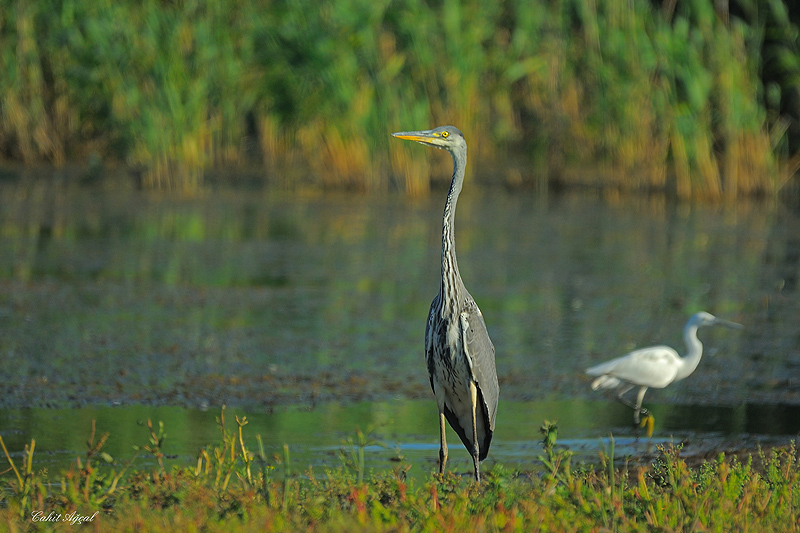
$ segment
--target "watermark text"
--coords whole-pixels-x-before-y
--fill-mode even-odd
[[[65,513],[58,513],[54,511],[47,514],[42,511],[33,511],[31,514],[31,518],[32,522],[65,522],[73,525],[77,525],[88,522],[93,522],[95,518],[99,515],[99,511],[97,511],[91,515],[83,515],[77,512]]]

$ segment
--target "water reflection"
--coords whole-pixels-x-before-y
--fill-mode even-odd
[[[288,197],[264,191],[218,191],[196,199],[153,198],[141,192],[83,189],[50,183],[0,184],[0,407],[103,405],[243,406],[258,413],[286,403],[310,407],[334,400],[422,399],[431,402],[421,351],[425,316],[437,286],[442,202],[437,198],[412,203],[401,197]],[[648,392],[647,407],[684,403],[714,421],[707,431],[773,432],[793,433],[794,405],[800,405],[800,308],[797,285],[800,262],[800,219],[796,210],[779,205],[740,202],[729,206],[674,204],[658,198],[605,199],[592,196],[538,196],[469,187],[458,204],[457,237],[461,274],[483,311],[496,347],[502,406],[514,401],[573,401],[580,414],[589,403],[603,406],[580,419],[585,428],[604,418],[603,428],[625,426],[602,417],[618,417],[617,406],[591,393],[583,369],[638,347],[663,343],[682,349],[681,328],[692,313],[701,309],[746,325],[743,333],[701,331],[707,354],[692,377],[665,390]],[[665,429],[677,426],[684,414],[661,416]],[[177,426],[173,433],[194,432],[192,424]],[[435,415],[425,414],[425,424],[435,423]],[[425,425],[425,438],[436,433]]]

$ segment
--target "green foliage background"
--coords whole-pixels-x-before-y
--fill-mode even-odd
[[[740,0],[731,6],[703,1],[659,2],[604,0],[439,0],[323,0],[312,7],[298,2],[253,0],[159,1],[1,0],[0,15],[0,153],[6,160],[61,165],[73,162],[121,163],[141,171],[144,186],[160,189],[196,190],[209,168],[255,168],[282,185],[379,191],[397,187],[413,196],[427,193],[431,175],[449,177],[447,158],[427,158],[409,144],[391,140],[389,132],[454,124],[464,131],[485,175],[519,186],[580,185],[666,191],[682,197],[716,198],[777,192],[788,182],[798,165],[789,135],[800,85],[799,35],[786,6],[778,0]],[[485,170],[502,155],[503,167],[491,173]]]

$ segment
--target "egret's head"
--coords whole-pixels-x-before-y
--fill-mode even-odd
[[[743,329],[742,325],[737,323],[718,318],[706,312],[699,312],[690,319],[690,323],[698,326],[707,326],[716,325],[723,326],[735,329]]]
[[[429,130],[401,132],[391,134],[400,139],[410,140],[443,149],[452,150],[459,147],[465,147],[466,143],[463,135],[458,128],[451,126],[444,126]]]

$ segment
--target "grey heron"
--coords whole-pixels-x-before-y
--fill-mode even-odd
[[[604,389],[618,389],[617,399],[634,410],[634,423],[639,424],[641,414],[649,417],[648,411],[641,407],[644,396],[648,388],[663,388],[672,383],[685,378],[692,374],[699,364],[703,351],[703,346],[697,335],[698,327],[717,325],[738,329],[743,328],[740,324],[717,318],[706,312],[699,312],[691,317],[684,329],[684,339],[688,350],[686,356],[682,357],[673,349],[667,346],[656,346],[639,349],[631,352],[626,355],[592,367],[586,370],[587,375],[596,376],[591,385],[593,390]],[[640,387],[635,404],[625,399],[623,395],[635,387]]]
[[[475,482],[480,482],[480,462],[487,457],[494,430],[499,391],[495,362],[495,350],[489,337],[482,313],[465,287],[459,272],[455,251],[454,222],[457,201],[462,188],[467,157],[467,144],[461,131],[450,125],[429,130],[392,133],[396,137],[447,150],[453,158],[453,173],[444,209],[442,230],[441,279],[439,290],[430,307],[425,334],[425,355],[431,386],[438,406],[440,437],[439,472],[444,472],[448,456],[445,420],[453,427],[472,456]]]

